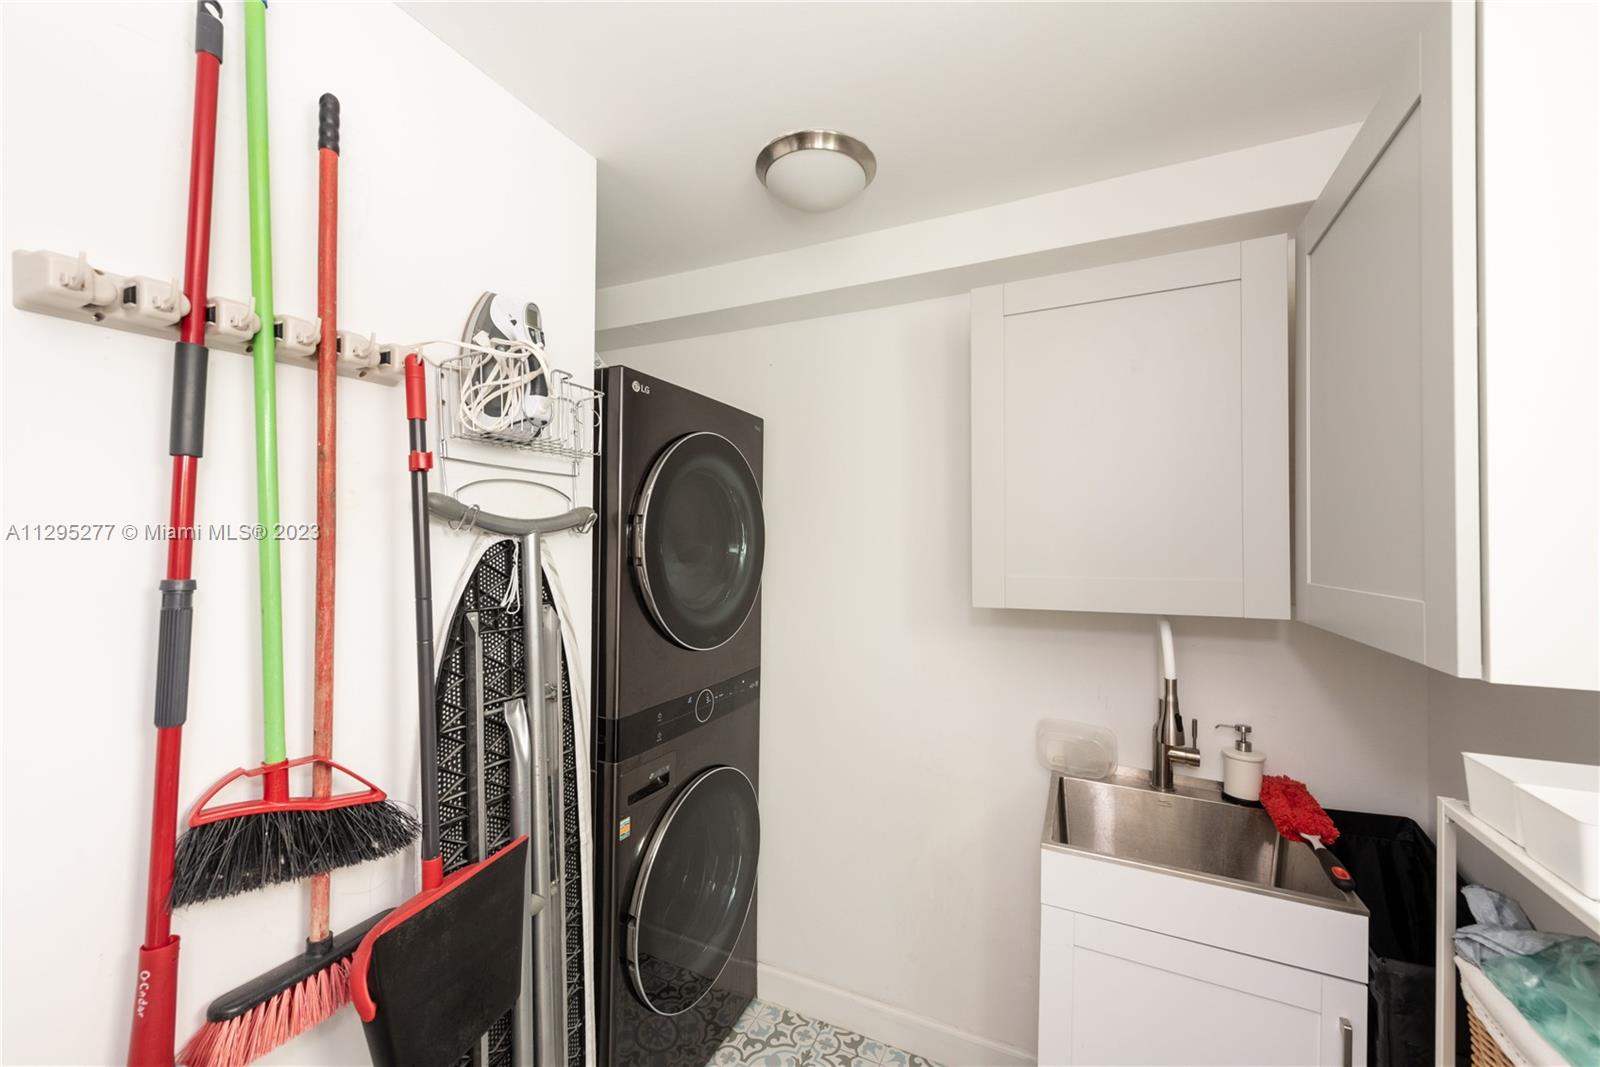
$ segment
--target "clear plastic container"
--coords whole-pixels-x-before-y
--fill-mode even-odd
[[[1107,727],[1073,721],[1048,719],[1039,721],[1036,731],[1037,752],[1042,766],[1068,776],[1089,779],[1104,779],[1117,767],[1117,738]]]

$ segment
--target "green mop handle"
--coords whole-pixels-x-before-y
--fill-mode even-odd
[[[252,289],[260,325],[253,342],[256,459],[263,702],[263,764],[270,766],[286,761],[280,543],[277,538],[279,518],[276,423],[274,313],[272,280],[265,4],[262,0],[248,0],[244,6],[249,205]],[[265,789],[268,800],[287,797],[287,773],[267,775]]]

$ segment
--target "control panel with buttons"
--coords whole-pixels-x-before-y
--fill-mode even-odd
[[[700,689],[618,720],[600,720],[596,738],[597,759],[608,762],[622,762],[669,741],[697,727],[755,705],[759,699],[760,671],[754,670]]]

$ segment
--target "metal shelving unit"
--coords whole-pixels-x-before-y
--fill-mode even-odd
[[[1437,800],[1436,956],[1435,1059],[1439,1064],[1455,1063],[1455,984],[1457,977],[1453,939],[1456,926],[1456,875],[1458,834],[1464,831],[1600,937],[1600,901],[1588,897],[1531,858],[1523,848],[1473,814],[1465,801],[1440,796]]]

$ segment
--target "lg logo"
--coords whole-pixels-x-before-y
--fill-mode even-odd
[[[648,384],[643,384],[637,380],[634,380],[631,385],[632,389],[635,393],[642,393],[645,395],[650,395],[650,388]]]

